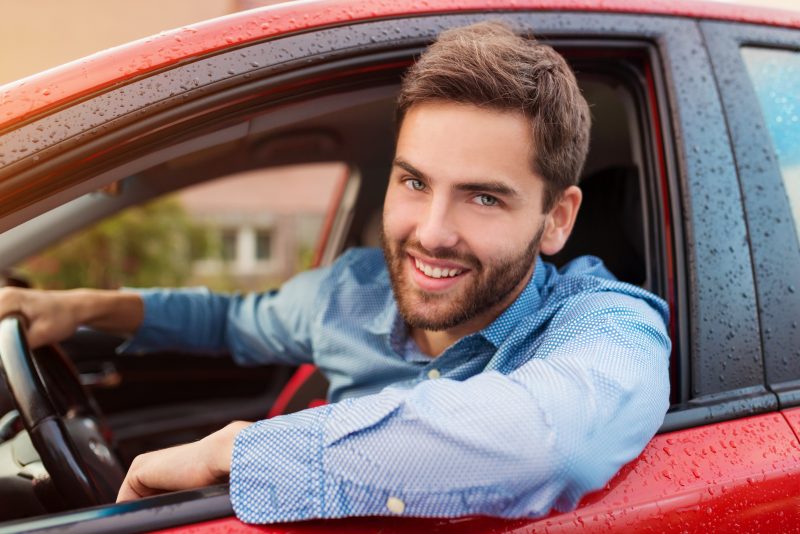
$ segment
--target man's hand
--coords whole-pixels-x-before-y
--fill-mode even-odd
[[[83,289],[64,291],[45,291],[9,287],[0,289],[0,318],[15,313],[20,313],[28,319],[28,342],[32,349],[61,341],[71,336],[79,326],[84,325],[119,334],[132,334],[141,323],[143,318],[143,302],[137,294]]]
[[[79,325],[73,300],[66,296],[67,292],[47,292],[9,287],[0,289],[0,318],[15,313],[20,313],[28,319],[28,342],[32,348],[57,342],[67,338],[74,333]]]
[[[227,481],[229,474],[234,441],[236,434],[251,423],[237,421],[197,442],[143,454],[134,459],[118,494],[117,503],[158,494],[164,492],[198,488]]]

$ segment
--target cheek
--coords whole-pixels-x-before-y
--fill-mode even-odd
[[[415,212],[413,204],[403,200],[403,192],[395,190],[389,190],[385,198],[383,213],[383,225],[384,231],[387,237],[394,240],[404,239],[413,231],[415,218]]]
[[[530,218],[521,218],[505,215],[481,217],[473,215],[459,218],[460,237],[469,250],[484,263],[491,263],[500,259],[514,257],[518,255],[527,248],[538,227]]]

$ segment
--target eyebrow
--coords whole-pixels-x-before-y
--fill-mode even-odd
[[[459,183],[454,186],[455,189],[460,191],[489,193],[511,197],[519,196],[519,192],[505,183],[497,180],[480,181]],[[408,162],[400,158],[396,158],[393,162],[393,165],[401,168],[417,178],[427,181],[430,181],[426,174],[421,171]]]

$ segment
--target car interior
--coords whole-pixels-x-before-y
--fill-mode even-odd
[[[5,232],[0,249],[5,269],[67,236],[129,206],[135,206],[188,186],[253,169],[314,162],[345,161],[351,170],[321,249],[320,264],[328,264],[349,247],[378,246],[382,201],[393,153],[394,131],[394,106],[400,70],[393,78],[332,89],[269,107],[228,122],[224,127],[197,132],[103,172],[95,179],[96,189]],[[114,352],[123,339],[83,329],[62,345],[105,415],[120,462],[126,467],[141,452],[198,439],[235,419],[253,420],[264,418],[291,381],[291,396],[280,401],[283,411],[294,411],[324,398],[326,382],[308,369],[292,382],[296,369],[277,365],[246,369],[237,368],[226,354],[189,354],[175,351],[146,355],[119,355]],[[640,59],[588,60],[578,55],[570,59],[592,111],[591,147],[581,182],[585,197],[573,235],[563,251],[547,260],[560,266],[577,256],[589,253],[600,257],[617,277],[664,296],[667,290],[663,244],[666,238],[660,215],[660,184],[656,182],[644,93],[645,84]],[[64,508],[57,498],[37,496],[44,502],[13,507],[3,506],[0,521]],[[19,483],[9,475],[10,469],[0,467],[0,502],[19,494]],[[14,410],[7,392],[0,387],[0,416]],[[10,463],[11,441],[0,444],[0,466]],[[13,427],[7,420],[0,427]],[[22,279],[7,283],[25,284]]]

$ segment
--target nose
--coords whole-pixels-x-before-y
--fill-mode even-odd
[[[454,223],[451,207],[447,198],[433,196],[417,225],[416,236],[421,246],[430,251],[455,247],[459,240],[457,229]]]

